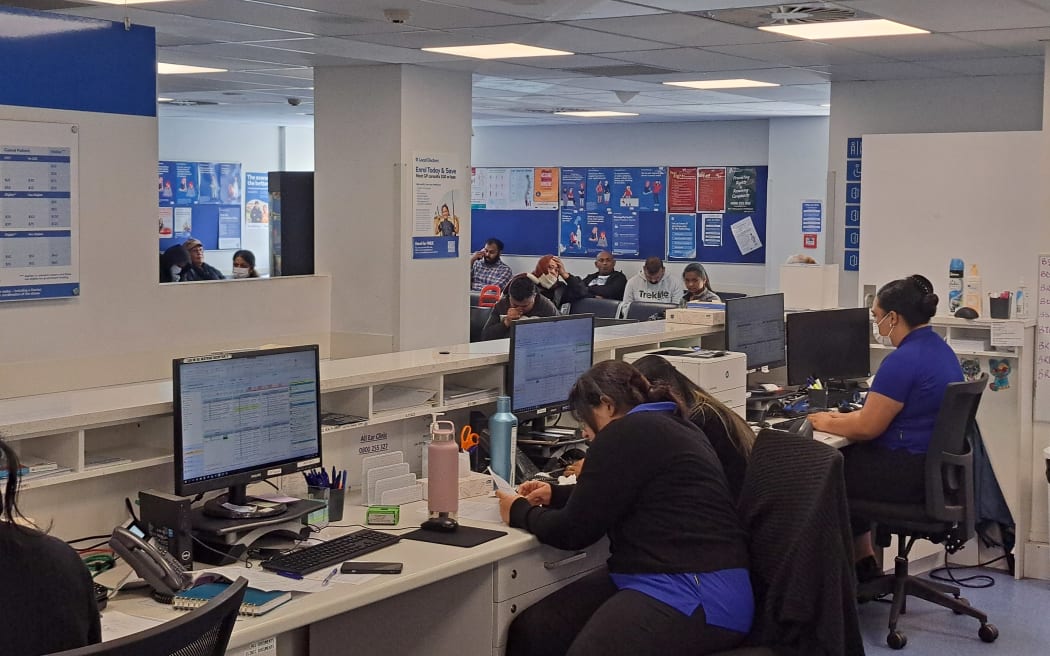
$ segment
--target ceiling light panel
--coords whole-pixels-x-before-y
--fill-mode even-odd
[[[435,53],[453,55],[478,59],[507,59],[537,57],[562,56],[575,54],[567,51],[544,48],[511,42],[490,44],[476,45],[424,48],[422,50]]]
[[[638,116],[637,113],[597,110],[596,110],[594,111],[558,111],[553,113],[558,115],[591,118],[624,117]]]
[[[157,67],[158,74],[163,75],[195,74],[214,73],[219,73],[226,72],[227,69],[168,63],[158,62]]]
[[[742,78],[734,78],[732,79],[684,81],[663,82],[665,85],[704,90],[731,89],[745,88],[774,87],[780,86],[779,84]]]
[[[758,29],[783,35],[812,40],[827,40],[838,39],[929,34],[929,31],[884,19],[867,19],[863,20],[836,21],[821,23],[796,24],[788,25],[772,25],[760,26]]]

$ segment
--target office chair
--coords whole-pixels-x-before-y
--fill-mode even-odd
[[[639,301],[629,302],[625,301],[621,306],[620,310],[621,314],[620,318],[633,319],[640,321],[657,320],[663,319],[666,310],[678,307],[676,304],[652,303]]]
[[[247,579],[242,577],[204,605],[164,624],[115,640],[56,653],[50,656],[193,656],[224,656],[247,586]]]
[[[470,342],[476,342],[481,340],[481,335],[484,327],[492,311],[490,308],[482,307],[471,307],[469,310],[470,314],[469,333],[469,338]]]
[[[730,292],[724,292],[718,291],[717,294],[720,298],[723,301],[731,299],[747,297],[747,293]]]
[[[905,634],[897,629],[898,617],[906,612],[907,596],[914,596],[977,619],[981,624],[978,634],[982,642],[994,642],[998,636],[998,629],[987,621],[987,615],[971,606],[960,594],[960,588],[910,576],[908,572],[908,555],[915,541],[922,538],[944,543],[947,551],[953,553],[974,535],[975,512],[974,505],[973,454],[966,438],[968,431],[974,424],[978,407],[988,377],[985,373],[976,381],[952,383],[947,386],[925,460],[926,499],[924,504],[899,504],[861,500],[850,500],[851,513],[876,523],[876,541],[881,547],[889,546],[889,534],[896,535],[898,542],[898,553],[894,560],[894,573],[860,585],[861,598],[893,594],[886,643],[893,649],[901,649],[908,643]]]
[[[478,303],[479,307],[491,308],[497,304],[501,297],[502,291],[498,285],[485,285],[482,289],[479,296]]]
[[[718,656],[738,656],[779,653],[818,654],[853,656],[864,653],[857,612],[852,547],[841,453],[820,442],[781,430],[765,429],[760,432],[753,448],[738,508],[749,536],[751,578],[756,600],[754,624],[745,648],[722,652]]]
[[[571,314],[593,314],[598,318],[616,318],[620,303],[620,301],[614,299],[596,298],[584,298],[572,302],[571,309]]]

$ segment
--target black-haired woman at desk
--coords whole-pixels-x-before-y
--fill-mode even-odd
[[[545,543],[563,549],[582,549],[608,535],[611,555],[605,567],[558,590],[519,615],[509,628],[507,656],[562,654],[574,656],[618,654],[673,656],[705,654],[729,649],[740,643],[750,629],[754,605],[748,572],[747,538],[735,511],[719,461],[707,439],[698,439],[697,429],[685,419],[686,408],[668,386],[654,386],[633,367],[619,360],[596,364],[575,383],[569,398],[574,413],[594,434],[585,473],[575,486],[553,486],[535,481],[521,484],[518,495],[500,494],[500,513],[511,526],[525,528]]]
[[[0,499],[0,615],[8,628],[0,642],[4,656],[38,656],[101,642],[100,620],[90,575],[76,552],[65,543],[41,532],[27,523],[19,513],[15,500],[18,486],[19,468],[17,454],[0,439],[0,464],[7,475],[4,491]]]
[[[861,410],[849,413],[819,413],[808,416],[815,429],[841,435],[856,443],[843,450],[848,498],[901,503],[922,503],[925,498],[925,456],[947,384],[965,379],[956,354],[928,324],[936,312],[938,299],[929,280],[919,274],[888,283],[880,289],[872,307],[873,332],[878,342],[897,347],[882,361]],[[864,581],[879,574],[870,539],[870,523],[863,518],[851,517],[858,577]]]

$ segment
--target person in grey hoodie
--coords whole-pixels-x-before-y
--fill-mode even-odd
[[[643,267],[639,274],[629,279],[626,286],[623,298],[625,302],[640,302],[678,304],[684,293],[682,282],[675,276],[666,276],[666,271],[661,258],[655,256],[647,258]]]

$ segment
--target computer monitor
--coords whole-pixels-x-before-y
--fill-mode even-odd
[[[508,375],[508,386],[511,398],[511,410],[521,421],[536,419],[536,428],[542,428],[543,420],[548,414],[569,410],[568,398],[575,381],[593,365],[594,331],[593,314],[582,314],[515,321],[511,327]]]
[[[203,509],[207,515],[232,518],[277,516],[286,510],[285,505],[247,499],[245,488],[249,483],[318,466],[321,462],[320,386],[318,345],[309,345],[181,358],[173,362],[174,445],[175,492],[183,496],[228,488],[228,494],[211,499]]]
[[[787,317],[787,352],[788,384],[801,386],[811,379],[827,382],[832,379],[864,378],[870,374],[870,325],[869,311],[862,308],[791,313]]]
[[[727,299],[725,303],[725,337],[727,350],[746,354],[748,369],[757,369],[763,367],[777,367],[785,365],[784,306],[784,295],[780,293]]]

